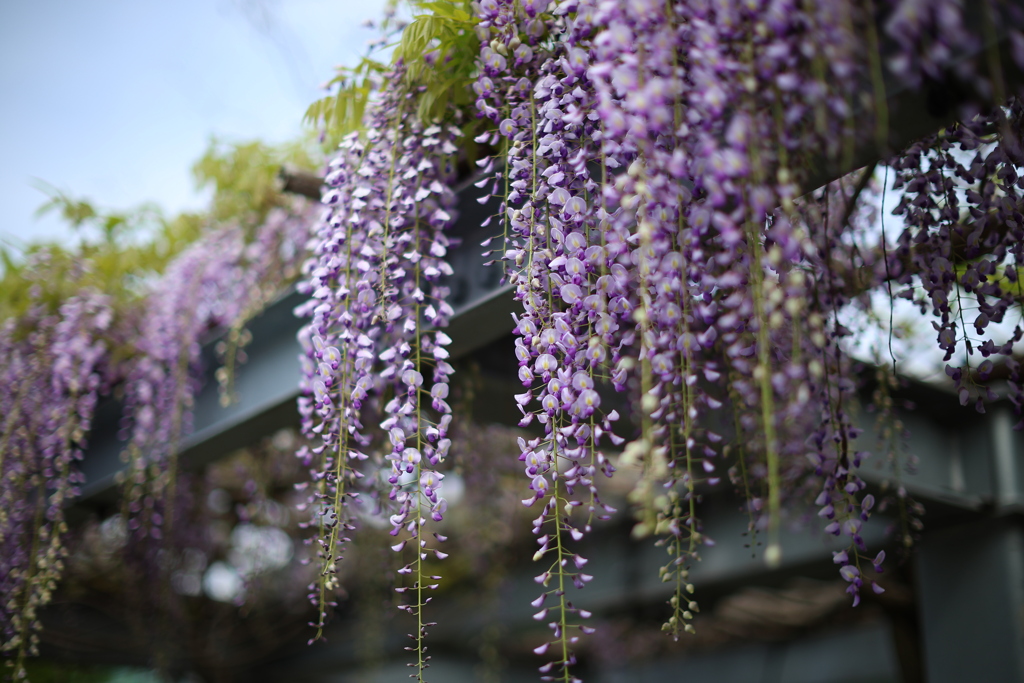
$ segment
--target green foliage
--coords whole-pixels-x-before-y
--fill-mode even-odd
[[[145,224],[161,217],[160,208],[154,204],[146,203],[135,209],[126,211],[106,211],[101,213],[90,201],[83,199],[76,199],[46,183],[39,181],[35,186],[51,198],[36,210],[36,216],[55,211],[77,231],[91,225],[99,229],[104,241],[109,243]]]
[[[79,243],[38,242],[19,247],[0,244],[0,320],[23,315],[34,300],[53,310],[81,289],[95,289],[111,295],[116,311],[131,305],[146,293],[145,285],[164,271],[169,262],[212,226],[233,221],[250,230],[260,225],[270,210],[289,201],[278,190],[277,173],[285,162],[304,168],[317,168],[315,147],[307,140],[276,146],[260,142],[226,143],[214,139],[192,169],[199,186],[214,189],[209,211],[202,213],[184,213],[168,218],[158,206],[148,203],[129,210],[107,210],[86,198],[79,198],[40,182],[39,189],[50,196],[36,214],[56,213],[75,229]]]
[[[326,86],[328,90],[338,87],[337,93],[316,101],[309,106],[304,116],[304,123],[324,131],[325,137],[325,146],[329,148],[336,146],[342,137],[352,131],[361,130],[364,112],[377,79],[386,69],[386,65],[365,56],[355,68],[339,67],[335,76]]]
[[[143,293],[142,284],[161,272],[170,260],[201,234],[204,218],[198,214],[184,213],[168,220],[154,204],[144,204],[134,209],[119,211],[101,209],[87,199],[77,198],[50,188],[50,199],[41,206],[37,213],[58,212],[79,234],[78,244],[65,245],[54,242],[36,242],[19,249],[0,245],[0,320],[22,315],[33,301],[43,302],[51,311],[82,289],[94,289],[108,293],[116,305],[127,305]]]
[[[425,121],[443,117],[451,106],[460,107],[472,102],[471,87],[480,41],[474,30],[477,23],[468,0],[410,0],[413,19],[402,31],[394,47],[393,62],[404,62],[406,86],[411,90],[422,89],[418,100],[418,114]],[[303,122],[323,130],[328,147],[333,147],[342,136],[361,129],[365,109],[387,66],[367,56],[354,68],[339,68],[336,75],[327,85],[328,89],[338,88],[337,93],[318,100],[307,109]]]
[[[479,39],[474,30],[477,23],[469,2],[458,0],[436,0],[429,2],[414,2],[412,7],[425,13],[415,15],[412,22],[404,29],[400,43],[395,47],[394,60],[403,60],[406,67],[406,81],[411,88],[423,86],[423,91],[419,98],[419,115],[424,121],[442,117],[450,105],[461,106],[472,101],[471,83],[479,50]]]
[[[288,163],[307,170],[319,166],[315,146],[307,139],[275,146],[258,141],[231,143],[212,138],[204,154],[191,168],[199,187],[212,187],[214,192],[208,216],[215,222],[238,221],[248,227],[261,224],[270,210],[284,204],[287,200],[279,191],[278,178],[279,168]]]

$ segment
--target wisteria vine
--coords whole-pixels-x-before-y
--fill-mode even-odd
[[[116,387],[124,389],[123,439],[128,467],[124,475],[122,517],[134,541],[126,546],[123,561],[133,566],[132,577],[138,588],[169,585],[160,556],[165,534],[172,532],[175,494],[177,445],[190,429],[192,401],[199,382],[199,347],[209,333],[241,324],[268,303],[288,278],[296,275],[305,251],[310,219],[302,202],[288,209],[276,209],[249,236],[239,225],[216,228],[173,261],[153,290],[129,306],[115,306],[110,296],[84,285],[55,309],[46,296],[49,276],[84,283],[88,263],[76,263],[66,273],[46,249],[34,255],[31,272],[36,273],[28,314],[6,320],[0,333],[0,371],[10,392],[4,392],[3,421],[0,431],[0,545],[3,567],[0,582],[0,631],[11,674],[16,681],[26,678],[25,657],[38,654],[39,610],[50,601],[65,564],[67,527],[64,508],[76,497],[83,478],[76,465],[85,450],[98,403]]]
[[[31,329],[27,332],[11,318],[0,333],[0,354],[5,385],[14,389],[4,394],[4,423],[0,438],[0,552],[2,556],[0,572],[0,634],[3,654],[9,656],[15,679],[25,678],[24,658],[38,653],[39,610],[49,602],[62,572],[66,554],[63,538],[66,533],[65,506],[76,494],[82,479],[74,464],[81,457],[99,394],[110,380],[106,340],[112,317],[109,299],[96,291],[84,291],[51,314],[40,301],[30,311]]]
[[[858,379],[853,367],[851,315],[873,311],[880,292],[890,313],[905,299],[930,316],[960,401],[981,411],[997,396],[988,381],[999,371],[1008,378],[1007,395],[1020,413],[1024,390],[1017,353],[1023,336],[1019,267],[1024,246],[1022,106],[1005,74],[996,40],[1006,34],[1017,66],[1024,67],[1024,17],[1015,4],[990,0],[972,17],[960,2],[749,0],[481,0],[471,3],[434,3],[440,18],[469,25],[480,46],[473,58],[473,105],[420,118],[431,87],[415,81],[402,60],[366,81],[372,92],[361,131],[345,136],[327,168],[320,220],[273,223],[253,242],[228,231],[179,259],[132,326],[114,326],[103,294],[86,291],[53,310],[41,304],[0,330],[0,375],[13,390],[0,397],[0,543],[3,547],[3,635],[19,659],[33,650],[36,614],[60,573],[63,505],[79,481],[75,470],[98,394],[123,384],[129,460],[124,514],[140,545],[174,529],[164,510],[174,493],[175,445],[188,430],[202,335],[215,327],[234,327],[271,297],[271,273],[303,260],[301,249],[282,256],[280,246],[311,240],[303,272],[303,372],[299,410],[309,445],[297,453],[311,473],[305,510],[318,577],[309,590],[319,639],[335,601],[344,547],[361,516],[387,519],[400,557],[402,609],[415,619],[413,677],[425,681],[431,594],[441,580],[444,471],[451,425],[447,265],[459,163],[477,162],[482,201],[499,198],[500,266],[521,308],[514,321],[521,425],[538,431],[519,442],[525,506],[533,508],[540,593],[532,604],[551,635],[535,647],[543,680],[577,681],[577,643],[594,630],[573,592],[593,578],[578,544],[597,522],[617,512],[602,500],[601,480],[628,469],[638,481],[630,497],[636,538],[656,536],[669,555],[660,575],[674,588],[664,629],[674,637],[692,630],[697,604],[688,569],[711,540],[700,522],[701,495],[725,480],[739,492],[769,566],[783,562],[780,534],[790,500],[816,510],[826,533],[839,538],[834,560],[855,605],[878,586],[886,552],[867,548],[863,529],[878,504],[858,472],[869,455],[853,424]],[[890,148],[889,84],[924,89],[950,78],[970,94],[941,106],[956,114],[943,129],[899,152]],[[428,40],[427,66],[447,69],[446,34]],[[119,339],[138,351],[127,364],[111,365],[108,347]],[[875,207],[888,191],[901,197],[891,216]],[[471,130],[487,156],[472,158],[462,132]],[[879,391],[884,412],[892,379],[885,368]]]
[[[855,386],[844,347],[843,311],[864,305],[864,293],[892,281],[908,284],[928,271],[922,257],[874,238],[870,254],[859,248],[874,217],[861,208],[872,191],[874,165],[801,197],[816,167],[849,168],[856,136],[874,137],[882,153],[887,147],[888,112],[882,77],[884,51],[896,44],[905,54],[885,64],[911,84],[939,74],[948,55],[976,44],[952,5],[912,17],[903,3],[889,14],[880,37],[875,15],[845,3],[800,3],[506,2],[492,0],[476,4],[481,49],[474,88],[477,112],[491,127],[476,139],[504,151],[484,164],[482,186],[500,196],[506,270],[524,310],[516,321],[523,426],[539,420],[547,436],[521,442],[530,495],[523,504],[539,504],[537,561],[551,552],[552,566],[536,578],[546,589],[535,602],[541,622],[551,614],[552,641],[535,649],[557,657],[540,669],[548,678],[571,680],[572,648],[587,612],[571,605],[566,587],[586,584],[585,559],[567,548],[610,510],[602,504],[593,477],[615,471],[600,447],[603,438],[618,446],[616,410],[603,411],[599,385],[633,393],[639,437],[626,444],[619,466],[640,465],[636,535],[662,534],[671,558],[662,575],[677,586],[666,631],[690,630],[695,604],[686,568],[706,541],[697,515],[698,485],[716,485],[724,467],[749,498],[752,531],[766,531],[768,564],[781,562],[782,495],[810,492],[829,533],[847,538],[849,546],[834,556],[856,605],[860,598],[863,564],[880,571],[885,552],[870,557],[860,534],[876,502],[856,472],[868,453],[857,449],[850,411]],[[915,148],[888,163],[931,175],[930,204],[918,199],[901,242],[931,228],[942,211],[960,223],[957,193],[983,197],[972,185],[1002,176],[987,192],[1009,211],[1016,171],[989,147],[970,173],[949,159],[922,166]],[[980,335],[991,318],[1002,321],[1018,294],[991,281],[983,288],[975,331]],[[1011,126],[991,123],[1013,114],[1010,108],[948,129],[961,150],[973,149],[970,131],[984,125],[1004,135],[986,141],[1015,145]],[[960,327],[940,304],[940,344],[974,353],[970,339],[955,336],[964,325],[959,304]],[[971,260],[995,247],[1000,262],[1020,235],[1003,219],[999,237],[957,258]],[[973,294],[985,278],[1006,270],[984,263],[968,270],[956,294]],[[1012,353],[1020,325],[1005,340],[985,343],[983,355],[1002,354],[1016,374]],[[920,36],[943,30],[945,51],[921,51]],[[708,424],[735,424],[729,447]],[[961,184],[932,170],[938,162],[957,171]],[[950,295],[955,277],[931,278]],[[1005,93],[992,68],[991,93]],[[985,221],[969,227],[977,244]],[[714,416],[728,405],[732,420]],[[974,219],[994,212],[978,207]],[[949,368],[958,383],[965,373]]]
[[[390,446],[384,475],[388,489],[377,505],[388,514],[397,553],[411,546],[415,557],[397,572],[409,581],[395,590],[410,597],[401,608],[416,618],[416,677],[421,680],[430,660],[424,642],[429,624],[425,610],[441,576],[430,572],[428,558],[443,559],[447,555],[438,546],[446,537],[428,531],[430,522],[441,522],[448,505],[441,493],[444,474],[439,471],[452,445],[447,433],[452,417],[447,401],[452,367],[447,361],[450,339],[442,330],[452,313],[443,279],[453,273],[445,258],[450,241],[445,231],[452,223],[454,162],[461,133],[454,120],[423,124],[414,113],[414,91],[386,90],[372,108],[365,133],[347,136],[330,166],[323,203],[329,207],[317,231],[318,244],[303,289],[314,298],[299,314],[312,314],[312,322],[299,333],[306,350],[304,396],[300,401],[304,430],[310,438],[318,434],[323,444],[300,452],[315,481],[310,500],[316,526],[320,575],[309,596],[319,610],[317,638],[327,615],[346,532],[354,530],[352,502],[362,493],[378,494],[373,475],[368,487],[360,485],[370,439],[361,422],[370,402],[376,400],[380,427]],[[399,69],[385,77],[400,83],[404,73]]]

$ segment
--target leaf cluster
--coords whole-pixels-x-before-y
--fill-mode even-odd
[[[68,245],[51,241],[32,243],[21,249],[6,245],[0,247],[0,320],[24,315],[32,304],[42,304],[51,312],[84,288],[108,293],[115,307],[129,305],[145,293],[145,283],[163,271],[169,261],[202,234],[205,217],[195,213],[183,213],[168,219],[156,205],[146,204],[127,210],[107,210],[99,208],[88,199],[76,198],[55,190],[39,212],[56,211],[79,232],[79,243]]]
[[[193,175],[199,188],[212,188],[213,194],[209,211],[209,219],[217,223],[235,221],[246,227],[261,225],[270,211],[285,204],[288,200],[280,192],[278,177],[280,167],[290,164],[307,170],[319,167],[319,154],[310,140],[304,139],[280,145],[269,145],[260,141],[229,143],[213,137],[206,150],[192,168]]]
[[[23,316],[32,305],[43,304],[48,311],[55,311],[64,301],[86,288],[108,293],[116,311],[135,304],[147,293],[147,287],[179,253],[208,231],[223,223],[237,223],[251,233],[263,222],[270,211],[290,201],[279,192],[277,176],[281,166],[287,162],[306,169],[318,167],[316,147],[306,140],[274,146],[260,142],[228,143],[213,138],[205,152],[192,168],[198,187],[210,187],[213,192],[207,212],[185,212],[169,217],[156,204],[148,203],[127,210],[102,208],[88,198],[77,197],[41,182],[38,187],[49,196],[36,214],[56,213],[75,230],[78,243],[37,242],[22,246],[0,244],[0,320]]]
[[[338,67],[336,74],[325,86],[328,90],[338,87],[337,93],[317,100],[308,107],[303,120],[306,125],[323,130],[325,147],[334,148],[347,133],[361,130],[365,109],[380,77],[387,69],[387,65],[365,56],[356,67]]]
[[[469,0],[410,0],[409,4],[413,14],[412,21],[396,30],[399,36],[393,47],[392,63],[403,63],[405,85],[411,92],[418,91],[418,115],[425,121],[443,118],[452,106],[461,107],[472,102],[471,89],[479,47],[479,39],[474,29],[477,24]],[[367,56],[354,68],[340,68],[326,87],[337,92],[311,104],[304,117],[305,123],[321,130],[328,147],[333,147],[345,134],[361,130],[365,110],[388,67],[385,63]]]
[[[479,39],[474,29],[477,23],[469,2],[457,0],[437,0],[428,2],[413,2],[415,9],[421,11],[403,31],[400,43],[395,47],[394,60],[404,62],[406,82],[410,88],[423,88],[418,101],[420,118],[427,121],[442,117],[450,106],[460,107],[472,102],[471,85],[479,52]]]

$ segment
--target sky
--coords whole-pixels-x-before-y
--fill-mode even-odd
[[[34,215],[47,196],[35,186],[40,181],[107,209],[124,209],[153,201],[170,213],[203,207],[207,197],[196,189],[190,170],[214,135],[226,141],[262,140],[273,143],[294,139],[303,131],[301,120],[307,106],[324,94],[320,86],[334,75],[335,64],[355,65],[376,33],[362,25],[381,16],[386,0],[108,0],[86,3],[67,0],[0,1],[0,204],[5,208],[0,227],[0,244],[17,246],[33,239],[73,240],[73,232],[54,214]]]

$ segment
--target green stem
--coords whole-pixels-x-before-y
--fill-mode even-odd
[[[14,400],[12,408],[8,414],[4,423],[4,428],[2,440],[0,440],[0,476],[3,476],[3,465],[15,424],[20,417],[23,403],[29,389],[36,378],[34,374],[23,381]]]
[[[31,632],[31,625],[35,618],[35,608],[33,597],[35,586],[35,570],[39,562],[37,557],[41,540],[40,535],[45,507],[46,496],[45,491],[45,481],[39,480],[36,507],[32,528],[33,533],[22,601],[22,605],[19,616],[20,622],[18,631],[19,643],[15,666],[15,678],[24,671],[24,661],[30,650]]]
[[[879,39],[875,19],[875,8],[873,0],[867,0],[866,7],[868,15],[866,21],[868,36],[868,53],[870,70],[876,110],[876,128],[875,132],[877,151],[881,154],[885,154],[888,144],[889,115],[885,84],[882,69]]]
[[[559,490],[560,480],[558,473],[558,452],[557,437],[559,425],[557,420],[553,420],[551,444],[552,452],[552,467],[553,471],[552,482],[554,503],[553,516],[555,524],[555,532],[557,552],[555,565],[558,577],[558,589],[560,620],[560,640],[562,651],[562,680],[568,683],[571,679],[569,668],[569,638],[567,632],[567,614],[568,608],[565,589],[566,572],[565,567],[568,561],[562,540],[562,525],[560,520],[563,504],[561,495]]]
[[[774,420],[774,393],[771,385],[770,360],[771,355],[768,322],[765,312],[763,285],[763,273],[761,257],[761,244],[753,227],[748,225],[748,237],[751,261],[750,269],[755,318],[758,322],[758,362],[757,371],[761,394],[762,421],[765,434],[766,461],[768,472],[768,545],[765,556],[767,564],[772,567],[777,566],[781,558],[781,547],[779,541],[779,533],[781,509],[781,488],[777,437]]]

